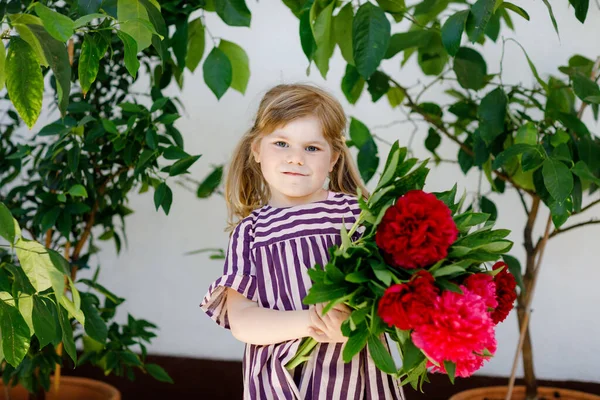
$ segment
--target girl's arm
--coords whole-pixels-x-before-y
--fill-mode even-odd
[[[226,304],[231,331],[234,337],[240,341],[250,344],[261,345],[267,345],[310,336],[309,331],[311,324],[310,310],[281,311],[260,307],[258,303],[250,300],[233,289],[227,287],[227,297]]]

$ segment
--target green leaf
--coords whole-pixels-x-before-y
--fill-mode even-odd
[[[357,162],[362,179],[366,183],[373,177],[376,171],[379,164],[379,158],[377,154],[378,153],[376,143],[372,140],[368,140],[360,149],[357,158]]]
[[[13,35],[10,40],[8,55],[6,59],[6,85],[9,96],[13,104],[20,116],[29,128],[31,129],[37,120],[41,112],[44,86],[42,73],[35,55],[31,47],[23,40]]]
[[[84,15],[98,12],[102,3],[102,0],[78,0],[78,6],[80,15]]]
[[[347,64],[346,72],[342,80],[341,87],[344,94],[346,98],[350,104],[355,104],[359,99],[364,87],[365,79],[361,76],[356,68],[352,64]]]
[[[512,41],[516,43],[522,50],[525,55],[528,62],[529,66],[537,81],[544,90],[548,93],[550,90],[547,83],[541,79],[535,66],[529,57],[528,54],[520,43],[515,40],[511,38],[505,40],[510,41]]]
[[[486,197],[482,196],[480,200],[480,205],[481,211],[490,215],[490,220],[496,220],[497,216],[497,209],[494,203]]]
[[[138,49],[138,43],[134,38],[123,31],[118,31],[117,34],[119,38],[120,38],[124,45],[124,49],[125,65],[127,69],[131,76],[135,79],[138,70],[140,66],[140,64],[136,54],[142,49]]]
[[[426,30],[413,30],[401,33],[397,33],[391,36],[388,48],[386,51],[385,58],[387,59],[391,58],[403,50],[427,46],[434,36],[433,32]]]
[[[140,0],[118,0],[117,5],[117,18],[120,24],[120,30],[118,34],[122,41],[125,43],[120,33],[125,33],[134,40],[136,44],[135,49],[135,55],[139,51],[141,51],[150,46],[152,39],[152,32],[143,21],[150,23],[147,11]],[[130,44],[125,44],[131,48],[134,47]],[[129,73],[135,76],[128,67]]]
[[[73,337],[73,329],[69,320],[67,313],[68,312],[59,305],[57,308],[58,312],[58,317],[59,321],[62,331],[62,341],[64,348],[67,353],[71,358],[76,366],[77,364],[77,357],[75,343]]]
[[[523,18],[528,21],[530,20],[530,17],[528,13],[522,8],[512,3],[508,2],[502,2],[500,6],[508,10],[510,10],[521,16]]]
[[[485,31],[485,30],[494,10],[496,0],[477,0],[471,7],[469,16],[467,20],[467,30],[469,38],[473,44],[475,43]]]
[[[200,17],[188,23],[188,44],[186,60],[186,67],[192,72],[194,72],[203,57],[205,49],[205,30]]]
[[[385,11],[393,14],[396,13],[400,13],[407,10],[406,9],[405,0],[377,0],[377,2],[381,8]]]
[[[349,131],[349,135],[352,142],[359,150],[366,142],[374,140],[369,130],[366,125],[359,120],[351,117],[351,121]]]
[[[480,131],[481,137],[487,145],[491,144],[496,137],[504,131],[504,121],[506,114],[506,109],[508,100],[504,92],[501,87],[499,87],[488,93],[482,100],[478,112],[478,118],[480,122]]]
[[[188,45],[188,40],[189,36],[188,31],[188,23],[187,16],[185,14],[177,18],[176,22],[175,31],[170,41],[172,50],[176,60],[180,71],[183,71],[186,65],[186,61]]]
[[[442,28],[441,34],[443,45],[451,56],[455,56],[459,50],[462,36],[469,13],[469,10],[464,10],[455,13],[447,19]]]
[[[428,132],[428,136],[425,140],[425,146],[431,153],[435,155],[436,154],[435,152],[437,148],[441,143],[441,137],[438,132],[434,129],[430,128]]]
[[[71,186],[68,192],[71,195],[75,197],[80,197],[87,198],[88,196],[87,192],[84,186],[80,185],[81,184],[78,184]]]
[[[0,236],[7,240],[12,246],[15,240],[15,224],[18,223],[14,219],[9,209],[0,201]]]
[[[573,84],[573,90],[577,96],[581,99],[585,101],[589,97],[596,97],[600,98],[600,89],[597,83],[581,73],[577,73],[572,76]]]
[[[245,94],[250,75],[248,55],[247,55],[243,48],[234,43],[222,39],[220,42],[219,47],[231,62],[232,72],[231,88],[243,94]]]
[[[166,149],[165,149],[163,154],[164,158],[171,160],[176,159],[180,159],[188,157],[190,157],[191,156],[179,147],[175,146],[171,146]]]
[[[560,203],[564,202],[571,193],[573,189],[573,176],[568,167],[561,162],[553,159],[546,159],[543,164],[542,169],[544,184],[551,196]]]
[[[370,3],[366,2],[359,8],[353,22],[353,54],[356,67],[360,74],[367,80],[376,70],[386,53],[390,39],[391,26],[382,9]]]
[[[352,34],[353,16],[354,18],[352,3],[350,2],[344,6],[334,18],[333,25],[333,32],[335,41],[338,45],[345,61],[349,64],[354,65],[353,51],[352,46]]]
[[[156,364],[145,364],[144,367],[149,374],[157,380],[162,382],[173,383],[174,383],[172,379],[163,368]]]
[[[18,307],[19,311],[23,317],[29,329],[30,337],[36,332],[33,325],[33,316],[32,318],[33,310],[33,295],[24,295],[22,292],[19,297]]]
[[[468,89],[478,90],[486,86],[487,65],[480,53],[470,48],[462,47],[457,52],[454,61],[453,69],[456,74],[459,83],[463,88]]]
[[[333,10],[336,2],[332,2],[320,12],[318,14],[312,28],[315,41],[317,47],[313,57],[314,61],[322,76],[325,78],[329,69],[329,61],[333,53],[335,46],[335,41],[333,29]],[[319,3],[318,1],[312,4],[311,12],[312,14]]]
[[[215,46],[205,60],[203,66],[204,80],[207,85],[219,100],[230,86],[232,82],[232,66],[230,60],[224,52]]]
[[[21,237],[17,242],[15,249],[23,271],[37,292],[43,291],[51,287],[56,289],[64,288],[64,276],[53,264],[45,247],[37,242],[28,240]],[[63,282],[62,287],[58,282]]]
[[[456,364],[452,361],[444,360],[444,367],[449,378],[452,384],[454,384],[456,368]]]
[[[548,10],[553,26],[558,36],[560,37],[559,34],[558,26],[556,20],[551,6],[549,2],[549,0],[542,0],[546,6]]]
[[[74,27],[74,22],[67,16],[52,10],[40,3],[35,3],[35,11],[42,21],[44,26],[50,35],[61,42],[66,42],[73,35]]]
[[[403,346],[404,351],[402,368],[404,371],[408,371],[415,367],[425,360],[425,357],[421,350],[415,346],[410,336],[405,342]]]
[[[108,47],[108,45],[101,36],[93,36],[89,34],[85,34],[81,49],[78,72],[80,84],[84,95],[86,94],[95,80],[99,69],[99,63],[105,52]]]
[[[196,156],[192,156],[181,159],[175,162],[172,166],[169,171],[169,176],[174,176],[189,172],[186,170],[197,161],[202,155],[198,155]]]
[[[223,166],[218,166],[210,173],[198,187],[197,192],[197,198],[206,198],[213,194],[220,184],[222,179],[223,173]]]
[[[59,108],[63,116],[65,115],[69,101],[69,97],[71,84],[71,68],[68,55],[67,50],[64,44],[50,36],[42,26],[36,25],[28,25],[31,31],[37,39],[52,70],[58,85],[56,87],[59,103]]]
[[[368,338],[368,348],[371,356],[375,364],[380,370],[389,374],[393,374],[397,373],[397,369],[394,361],[388,350],[385,347],[381,340],[377,337],[371,334]]]
[[[41,19],[31,14],[16,14],[9,16],[11,21],[21,38],[31,46],[40,65],[47,67],[49,65],[39,42],[32,32],[30,28],[33,25],[43,26]]]
[[[572,173],[576,175],[580,178],[586,180],[593,181],[596,185],[600,186],[600,178],[596,177],[589,168],[585,162],[580,160],[575,165],[571,170]]]
[[[81,293],[81,309],[85,317],[85,326],[84,326],[86,334],[97,342],[104,344],[106,341],[108,333],[107,325],[101,317],[97,307],[99,305],[95,303],[95,298],[91,295],[87,293]]]
[[[578,20],[582,23],[584,23],[586,18],[589,6],[589,0],[569,0],[569,2],[575,9],[575,15]]]
[[[317,47],[314,37],[310,17],[310,11],[312,3],[313,2],[307,1],[305,7],[302,12],[300,18],[299,28],[299,32],[301,43],[302,48],[304,53],[309,61],[309,67],[312,60]]]
[[[61,333],[56,304],[48,298],[35,295],[33,297],[33,304],[32,321],[36,335],[40,342],[40,349],[51,343],[58,343],[61,339]]]
[[[421,69],[426,75],[435,76],[440,75],[443,71],[445,66],[449,59],[449,55],[443,46],[441,36],[439,33],[435,33],[427,46],[418,48],[418,62]]]
[[[220,18],[229,26],[243,26],[250,27],[251,19],[251,13],[246,5],[245,0],[215,0],[215,5],[216,11]]]
[[[450,275],[459,272],[464,272],[465,268],[459,265],[447,265],[436,270],[431,274],[435,277]]]
[[[0,48],[0,92],[4,87],[6,79],[6,50],[3,44]]]
[[[368,86],[368,90],[371,95],[372,101],[374,102],[378,101],[381,97],[387,93],[390,87],[389,81],[389,77],[384,73],[379,71],[375,71],[367,81]]]
[[[145,8],[149,19],[158,35],[163,36],[161,37],[166,38],[168,34],[166,24],[160,10],[160,7],[155,4],[151,1],[147,0],[139,0]]]
[[[537,151],[537,147],[532,145],[526,144],[514,144],[496,156],[492,166],[493,169],[497,169],[503,166],[514,157],[528,150],[532,149]]]
[[[357,354],[364,348],[370,335],[369,331],[365,324],[360,324],[352,333],[348,339],[345,345],[342,353],[344,362],[347,363]]]
[[[160,207],[162,207],[166,215],[168,215],[172,201],[172,191],[165,182],[161,182],[157,188],[154,194],[154,199],[156,210]]]
[[[86,25],[90,22],[96,19],[100,19],[109,17],[105,14],[95,13],[90,13],[92,14],[85,15],[75,20],[73,28],[76,29],[82,27]]]
[[[401,104],[405,97],[405,92],[401,89],[395,86],[391,86],[387,93],[387,97],[391,107],[394,108]]]
[[[3,355],[7,362],[15,368],[19,365],[29,350],[30,344],[30,331],[25,321],[17,308],[13,305],[9,305],[3,297],[0,301],[0,314],[3,318],[0,318],[0,333]]]

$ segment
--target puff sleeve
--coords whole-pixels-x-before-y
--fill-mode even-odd
[[[226,329],[230,329],[226,304],[227,291],[226,288],[230,287],[243,295],[247,298],[253,301],[257,301],[256,278],[256,268],[251,258],[252,230],[252,219],[246,218],[237,225],[230,236],[223,269],[223,274],[210,285],[208,291],[201,302],[200,307],[206,314],[218,324]]]

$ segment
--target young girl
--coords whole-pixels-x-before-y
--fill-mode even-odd
[[[367,192],[353,163],[344,134],[347,120],[339,102],[328,93],[311,85],[277,85],[266,93],[260,104],[254,125],[243,137],[235,149],[226,180],[225,196],[229,212],[229,229],[233,231],[229,241],[223,275],[211,285],[200,306],[218,325],[231,330],[234,337],[246,344],[243,360],[244,399],[291,399],[326,400],[349,399],[403,399],[397,380],[377,369],[366,347],[347,364],[343,362],[342,351],[347,338],[342,335],[340,327],[351,311],[341,304],[322,316],[323,304],[307,306],[302,303],[312,283],[307,270],[318,264],[323,267],[329,259],[328,247],[341,244],[340,228],[343,222],[350,229],[360,211],[356,197],[358,187],[366,197]],[[295,355],[302,337],[312,336],[318,343],[308,361],[289,371],[284,366]],[[359,229],[355,235],[356,240],[365,229]],[[329,177],[328,190],[323,189]]]

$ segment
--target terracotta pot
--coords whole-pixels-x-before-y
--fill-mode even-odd
[[[508,390],[508,386],[493,386],[481,388],[473,389],[460,392],[452,396],[449,400],[504,400]],[[600,396],[595,395],[573,390],[550,387],[539,386],[538,389],[538,400],[600,400]],[[525,386],[515,386],[510,400],[525,400]]]
[[[113,386],[101,381],[86,378],[69,376],[61,376],[60,381],[60,388],[58,394],[54,393],[53,388],[46,395],[46,400],[121,400],[121,393]],[[19,385],[11,389],[11,400],[27,400],[29,395],[26,389]],[[0,400],[6,400],[5,393],[5,388],[0,379]],[[51,382],[54,380],[51,377]]]

